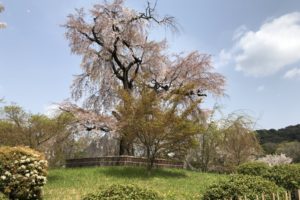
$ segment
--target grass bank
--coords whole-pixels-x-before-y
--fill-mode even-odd
[[[187,199],[198,199],[209,185],[218,181],[226,178],[226,176],[217,174],[193,172],[184,170],[174,169],[160,169],[154,170],[151,176],[148,176],[144,168],[122,167],[96,167],[92,168],[60,169],[49,170],[48,182],[44,188],[45,199],[69,200],[78,200],[88,193],[95,192],[104,187],[111,184],[135,184],[139,186],[149,188],[155,190],[168,199],[182,200]]]

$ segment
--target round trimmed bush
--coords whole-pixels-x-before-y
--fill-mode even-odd
[[[10,199],[18,199],[27,200],[42,199],[42,186],[46,183],[47,169],[47,162],[42,154],[38,152],[27,147],[0,147],[0,163],[1,167],[0,176],[1,181],[0,186],[0,191]]]
[[[90,194],[86,196],[83,200],[120,200],[118,199],[127,200],[159,200],[163,199],[158,195],[158,193],[151,190],[146,189],[133,185],[112,185],[107,188],[103,190],[96,194]]]
[[[238,167],[237,171],[239,174],[260,176],[271,181],[275,183],[279,186],[284,188],[287,190],[296,190],[300,188],[300,165],[298,164],[288,164],[278,165],[271,167],[270,167],[266,164],[259,162],[254,162],[250,163],[247,163],[243,164]]]
[[[237,171],[238,174],[250,175],[257,176],[263,176],[267,175],[270,171],[271,167],[267,164],[262,162],[249,162],[238,166]]]
[[[294,164],[286,164],[284,165],[280,165],[272,167],[271,172],[262,177],[267,179],[276,183],[277,185],[282,187],[286,189],[287,190],[296,190],[300,188],[300,165]]]
[[[263,178],[258,176],[242,175],[231,175],[229,179],[210,186],[204,194],[203,198],[204,200],[221,199],[232,199],[236,200],[240,197],[247,196],[247,199],[251,200],[255,200],[257,195],[265,194],[265,200],[272,200],[272,193],[277,193],[283,194],[284,190],[276,185],[276,184]]]

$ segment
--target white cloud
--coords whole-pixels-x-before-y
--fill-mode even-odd
[[[256,77],[268,76],[274,74],[289,65],[294,64],[300,61],[300,12],[294,12],[282,16],[265,22],[257,31],[249,31],[243,26],[238,29],[234,35],[235,45],[231,50],[226,53],[231,54],[231,56],[236,65],[236,70],[241,71],[248,75]],[[227,52],[221,52],[220,55],[225,53]]]
[[[231,62],[232,58],[232,53],[227,51],[224,49],[222,49],[217,58],[215,64],[214,62],[214,66],[217,68],[220,67],[225,66]]]
[[[287,79],[300,79],[300,68],[294,68],[292,69],[291,69],[285,73],[284,78]]]
[[[241,38],[248,30],[248,28],[244,25],[241,26],[235,30],[234,34],[233,35],[233,40],[237,40]]]
[[[32,10],[28,9],[25,11],[29,14],[32,12],[30,11]]]
[[[259,85],[261,86],[258,86],[256,90],[258,91],[256,92],[261,92],[265,90],[265,86],[263,85]]]

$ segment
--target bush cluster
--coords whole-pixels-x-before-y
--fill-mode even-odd
[[[83,200],[120,200],[118,199],[127,200],[161,200],[162,198],[155,192],[151,190],[144,189],[134,185],[112,185],[100,191],[99,193],[95,194],[90,194],[83,198]]]
[[[259,176],[264,176],[268,174],[270,172],[271,168],[268,164],[261,162],[248,162],[243,164],[242,164],[237,167],[237,173],[240,174],[248,175]]]
[[[262,176],[267,179],[276,183],[277,185],[282,187],[286,189],[287,190],[296,190],[300,188],[300,165],[292,164],[287,164],[285,165],[281,165],[275,166],[271,168],[270,173],[264,174]]]
[[[266,164],[257,162],[249,162],[251,163],[246,163],[239,166],[237,170],[238,174],[251,175],[260,176],[264,178],[274,182],[275,183],[279,186],[284,188],[287,190],[295,190],[299,188],[300,188],[300,165],[292,164],[277,165],[272,167],[270,167]]]
[[[213,185],[208,188],[203,197],[204,200],[221,199],[232,199],[236,200],[247,195],[247,199],[252,200],[258,199],[256,195],[265,194],[265,200],[272,200],[272,194],[277,192],[283,196],[284,189],[277,186],[275,183],[258,176],[242,175],[231,175],[229,179]]]
[[[1,182],[0,187],[0,191],[4,194],[10,199],[41,199],[42,195],[42,186],[46,183],[47,169],[47,162],[42,154],[38,152],[27,147],[0,147],[0,163],[1,167],[0,176]]]

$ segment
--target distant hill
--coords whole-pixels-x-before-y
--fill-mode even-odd
[[[294,141],[299,141],[300,143],[300,124],[297,125],[291,126],[289,126],[281,129],[275,130],[277,129],[273,129],[265,130],[267,129],[258,130],[256,131],[258,135],[259,140],[261,144],[270,143],[278,143]]]

